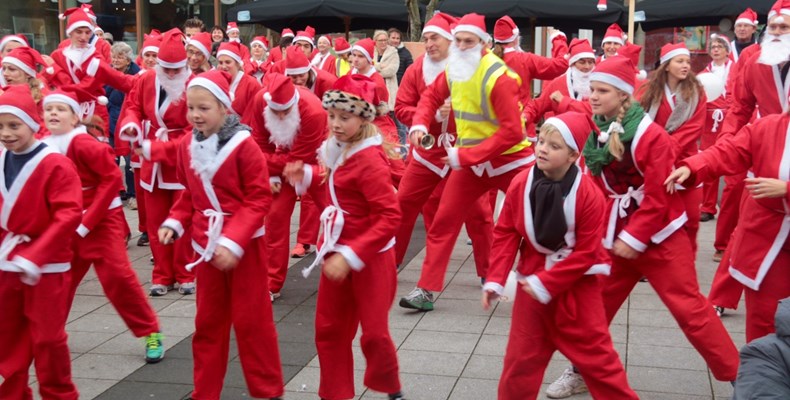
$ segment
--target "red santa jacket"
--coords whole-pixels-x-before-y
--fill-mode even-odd
[[[701,73],[709,73],[718,74],[724,81],[725,88],[724,93],[713,101],[708,100],[706,104],[706,111],[705,132],[716,133],[720,132],[723,126],[723,122],[726,115],[729,102],[727,89],[730,89],[729,82],[730,73],[735,63],[729,58],[723,67],[717,67],[722,69],[716,69],[711,61]]]
[[[520,76],[522,80],[519,89],[519,100],[524,106],[532,97],[530,90],[533,79],[551,80],[556,78],[565,72],[569,68],[568,61],[565,56],[568,52],[568,47],[566,43],[566,39],[564,35],[557,35],[552,40],[552,58],[548,58],[537,55],[533,53],[519,51],[514,48],[505,49],[503,56],[503,61],[514,71]]]
[[[309,89],[320,99],[322,99],[325,92],[331,90],[332,86],[338,78],[333,74],[326,71],[322,69],[318,69],[314,67],[312,70],[314,74],[314,80],[313,84]]]
[[[162,226],[173,229],[181,240],[185,232],[183,227],[192,224],[192,245],[203,261],[210,261],[217,246],[224,246],[241,259],[253,238],[264,236],[264,219],[271,205],[272,198],[265,159],[248,131],[236,132],[220,150],[208,160],[196,156],[200,142],[194,141],[193,135],[186,136],[179,143],[177,168],[179,178],[185,189],[170,211],[169,217]]]
[[[120,170],[114,161],[114,155],[111,148],[88,134],[84,126],[80,126],[68,133],[60,135],[52,135],[44,139],[45,143],[58,152],[65,155],[76,165],[82,186],[82,200],[84,211],[81,223],[77,230],[78,235],[84,237],[98,225],[107,214],[107,210],[121,207],[122,203],[118,193],[124,189]]]
[[[261,87],[260,83],[252,76],[246,74],[242,71],[239,71],[231,83],[230,88],[230,98],[232,102],[232,109],[239,115],[243,114],[245,110],[253,99],[256,94],[260,91]]]
[[[699,151],[698,141],[705,127],[705,119],[707,114],[706,107],[707,99],[703,90],[700,90],[698,102],[696,107],[689,119],[685,122],[673,132],[669,134],[673,145],[673,152],[676,156],[675,162],[678,162],[684,158],[697,154]],[[664,87],[664,95],[653,119],[656,124],[665,127],[675,107],[674,95],[670,92],[668,85]],[[641,98],[642,91],[637,91],[637,99]],[[640,88],[646,89],[647,83]]]
[[[155,72],[141,75],[125,102],[129,104],[118,123],[118,130],[122,133],[128,128],[133,128],[137,135],[133,137],[121,135],[122,139],[135,142],[143,151],[140,184],[145,190],[152,191],[154,186],[168,190],[176,190],[183,189],[176,176],[176,158],[178,142],[181,137],[191,132],[191,126],[186,119],[187,106],[184,95],[174,103],[173,99],[165,98],[160,105],[160,88],[159,79]]]
[[[585,274],[608,274],[610,269],[600,239],[603,234],[605,207],[605,201],[591,177],[578,172],[572,188],[564,202],[565,213],[568,230],[565,236],[566,246],[558,251],[552,251],[540,245],[536,239],[530,200],[534,171],[534,166],[517,175],[511,183],[495,229],[492,250],[492,262],[487,274],[484,289],[491,289],[501,295],[509,273],[520,250],[521,256],[517,269],[518,275],[528,281],[541,302],[545,304],[566,291]]]
[[[26,283],[35,284],[42,273],[55,273],[69,271],[72,255],[71,241],[82,217],[82,197],[78,174],[72,162],[45,145],[36,143],[45,147],[25,164],[9,189],[6,189],[4,168],[8,150],[0,150],[0,237],[3,247],[8,247],[8,252],[0,261],[0,270],[14,272],[22,270],[31,277]]]
[[[542,90],[540,96],[525,103],[525,107],[524,114],[527,121],[535,122],[542,117],[546,119],[556,114],[560,114],[571,111],[580,112],[592,116],[592,111],[589,103],[586,98],[583,98],[573,90],[570,71],[569,71],[545,85]],[[558,103],[550,99],[550,95],[558,90],[563,96],[562,101]],[[533,131],[528,131],[528,133],[532,133]]]
[[[608,197],[607,208],[610,212],[604,220],[608,221],[603,245],[610,250],[616,236],[638,252],[644,252],[651,243],[660,243],[685,224],[688,218],[679,194],[666,192],[663,182],[673,169],[676,157],[674,150],[674,143],[660,125],[655,124],[646,113],[640,122],[634,137],[620,161],[615,160],[603,168],[601,175],[595,177],[599,186]]]
[[[423,72],[423,65],[426,55],[422,55],[411,65],[407,68],[400,83],[395,104],[395,115],[400,122],[407,126],[412,126],[422,94],[431,82],[426,82],[426,78]],[[449,166],[440,160],[447,155],[443,145],[454,146],[456,135],[455,121],[451,113],[448,117],[446,123],[438,121],[434,118],[428,127],[428,133],[434,136],[436,145],[430,151],[418,146],[412,146],[411,154],[414,159],[438,175],[444,177],[449,171]],[[443,132],[447,135],[442,136]]]
[[[104,82],[96,76],[101,66],[102,61],[95,46],[89,46],[85,51],[81,63],[76,64],[66,57],[63,52],[67,49],[57,49],[50,55],[54,62],[54,73],[50,75],[45,72],[45,76],[50,85],[55,87],[72,86],[77,86],[96,96],[103,96],[105,93],[103,88]]]
[[[727,137],[716,142],[714,146],[693,157],[685,159],[682,163],[691,169],[693,177],[684,184],[689,185],[713,179],[723,175],[737,175],[751,170],[756,177],[773,178],[787,182],[788,190],[784,198],[756,199],[750,195],[745,195],[742,200],[738,227],[734,233],[732,253],[729,271],[735,279],[753,290],[759,290],[762,281],[768,271],[775,263],[777,254],[781,251],[787,251],[787,242],[790,231],[790,116],[784,113],[761,118],[752,125],[747,125],[734,136]]]
[[[319,53],[315,54],[311,60],[311,64],[317,68],[325,71],[333,73],[334,69],[330,70],[330,65],[333,68],[336,58],[331,52],[327,52],[327,54],[322,57]]]

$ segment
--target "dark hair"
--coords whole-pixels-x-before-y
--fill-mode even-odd
[[[403,39],[403,33],[398,28],[392,27],[387,30],[388,35],[390,35],[394,32],[398,33],[401,39]]]
[[[291,45],[293,42],[293,37],[283,37],[280,39],[279,46],[280,48],[284,49]]]
[[[221,31],[223,36],[223,41],[227,39],[227,35],[225,31],[221,26],[216,25],[209,31],[213,36],[213,32],[217,30]]]
[[[205,31],[205,26],[203,22],[203,21],[196,17],[192,17],[194,18],[187,19],[184,23],[184,31],[188,28],[199,28],[201,32]]]

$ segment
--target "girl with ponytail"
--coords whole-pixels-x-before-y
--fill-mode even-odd
[[[629,58],[616,56],[603,61],[592,74],[590,104],[600,133],[590,135],[582,153],[587,169],[609,200],[603,244],[611,254],[611,273],[604,281],[602,294],[607,321],[611,321],[640,278],[645,276],[674,317],[688,339],[705,360],[715,378],[722,381],[732,381],[736,378],[739,360],[738,351],[718,317],[699,290],[691,247],[687,234],[681,229],[688,218],[678,193],[667,193],[662,184],[673,168],[676,158],[671,139],[664,129],[653,121],[640,104],[632,100],[637,71]],[[548,390],[575,385],[583,388],[583,382],[575,371],[569,368]]]

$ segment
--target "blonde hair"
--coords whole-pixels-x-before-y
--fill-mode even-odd
[[[612,156],[620,162],[625,151],[625,147],[621,140],[619,131],[611,131],[608,142],[609,144],[609,151]],[[631,107],[633,103],[633,98],[629,94],[621,103],[619,113],[614,121],[622,126],[622,122],[627,112]],[[622,93],[628,93],[620,91]]]
[[[544,123],[540,128],[538,133],[539,137],[543,137],[545,138],[550,137],[556,135],[560,135],[561,137],[561,132],[555,126],[548,123]],[[571,147],[565,140],[563,136],[563,142],[568,151],[572,154],[579,153]]]
[[[389,38],[389,33],[388,35],[387,31],[381,30],[376,30],[373,35],[373,40],[376,41],[378,37],[379,36],[383,34],[384,35],[388,38],[387,39]]]
[[[365,120],[358,132],[346,143],[348,143],[341,156],[344,163],[347,158],[347,154],[355,145],[364,140],[380,134],[378,127],[372,122]],[[403,158],[400,149],[401,145],[392,143],[389,141],[382,135],[383,140],[382,147],[388,159],[395,160]],[[331,170],[328,166],[325,166],[321,175],[326,180]],[[333,133],[329,132],[329,137],[331,137]]]
[[[43,100],[44,96],[41,89],[42,83],[40,80],[34,77],[28,77],[27,81],[30,88],[31,95],[36,103],[38,103]]]

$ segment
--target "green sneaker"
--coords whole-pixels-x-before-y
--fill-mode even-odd
[[[401,298],[399,303],[400,307],[419,310],[422,311],[432,311],[434,307],[433,293],[420,288],[415,288],[408,296]]]
[[[157,363],[164,358],[165,350],[162,343],[163,335],[157,332],[145,337],[144,336],[146,353],[145,358],[147,363]]]

